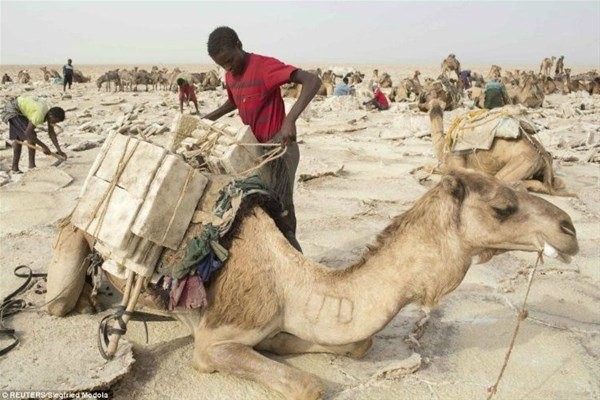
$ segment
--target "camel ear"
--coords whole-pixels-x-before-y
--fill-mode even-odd
[[[445,175],[441,181],[443,189],[461,202],[465,196],[465,189],[463,184],[460,179],[453,175]]]

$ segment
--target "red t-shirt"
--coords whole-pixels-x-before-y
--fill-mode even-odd
[[[388,101],[384,93],[378,88],[377,89],[374,94],[376,99],[382,106],[386,107],[390,106],[389,105]]]
[[[182,101],[186,100],[186,95],[188,100],[192,101],[196,100],[197,101],[196,95],[193,86],[188,83],[185,83],[181,88],[180,86],[179,95],[179,99]]]
[[[237,106],[241,118],[245,125],[249,125],[258,141],[262,143],[267,142],[280,130],[285,116],[285,109],[280,89],[281,84],[290,82],[291,74],[298,68],[283,63],[277,59],[250,53],[248,57],[246,67],[240,76],[234,76],[228,71],[225,76],[227,92],[229,101]]]

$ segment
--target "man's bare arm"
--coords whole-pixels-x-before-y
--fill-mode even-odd
[[[302,85],[300,96],[284,119],[280,131],[282,144],[286,146],[296,141],[296,128],[295,124],[298,117],[314,97],[321,86],[321,80],[314,74],[298,69],[292,73],[290,78],[291,82],[298,83]]]
[[[48,123],[48,134],[53,144],[56,149],[58,154],[64,157],[66,157],[66,155],[61,149],[55,132],[54,127],[52,124]]]
[[[227,114],[237,109],[236,105],[227,100],[225,103],[215,110],[209,113],[202,117],[202,118],[207,119],[214,121]]]
[[[321,86],[322,83],[320,78],[314,74],[298,69],[291,76],[290,81],[296,83],[301,84],[302,86],[301,92],[297,100],[286,117],[288,119],[292,122],[295,122],[299,116],[316,94]]]

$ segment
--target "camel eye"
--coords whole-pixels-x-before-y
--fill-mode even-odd
[[[517,208],[512,206],[508,206],[503,208],[496,207],[492,207],[495,213],[497,218],[502,221],[506,219],[516,212]]]

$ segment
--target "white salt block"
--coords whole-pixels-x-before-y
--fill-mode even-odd
[[[92,177],[86,191],[78,203],[72,215],[72,224],[115,248],[124,248],[131,238],[130,228],[142,204],[142,200],[135,198],[122,188],[116,185],[110,193],[110,183],[96,177]]]
[[[177,249],[187,229],[197,205],[208,182],[208,178],[198,172],[176,156],[168,155],[158,169],[137,217],[131,229],[134,234],[151,241],[159,245],[173,249]]]
[[[103,161],[113,141],[118,134],[115,130],[114,132],[108,135],[105,141],[93,163],[85,180],[80,193],[80,198],[86,190],[89,183],[91,179],[96,173]]]
[[[227,173],[234,174],[243,172],[259,164],[261,159],[261,148],[258,146],[244,146],[243,144],[254,144],[258,143],[250,127],[244,126],[238,130],[236,137],[236,141],[241,144],[231,145],[221,159],[221,164],[223,168]]]
[[[166,150],[151,143],[145,142],[129,137],[120,135],[115,137],[102,162],[95,175],[104,180],[111,183],[116,176],[118,171],[122,168],[118,181],[118,186],[124,189],[134,197],[139,199],[143,199],[151,181],[162,160],[166,153]]]

